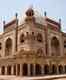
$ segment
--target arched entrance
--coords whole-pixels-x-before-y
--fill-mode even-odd
[[[57,74],[57,67],[54,65],[52,65],[52,74]]]
[[[60,56],[60,47],[59,40],[55,37],[53,37],[51,41],[51,49],[52,53],[50,54],[53,56]]]
[[[36,73],[37,77],[39,75],[41,75],[41,66],[38,64],[36,64]]]
[[[49,73],[49,66],[46,64],[44,67],[44,73],[48,75]]]
[[[61,65],[58,66],[59,72],[59,74],[62,74],[63,72],[63,66]]]
[[[7,75],[11,75],[11,66],[7,66]]]
[[[33,76],[33,64],[30,64],[30,75]]]
[[[28,74],[28,66],[25,62],[23,65],[23,76],[27,76]]]
[[[9,56],[12,52],[12,41],[9,37],[6,41],[5,46],[5,56]]]
[[[5,75],[5,67],[3,65],[1,69],[1,74],[4,75]]]

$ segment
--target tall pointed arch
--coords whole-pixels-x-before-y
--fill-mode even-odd
[[[51,40],[51,51],[52,51],[51,55],[54,56],[60,56],[60,47],[59,40],[55,37],[54,36]]]
[[[5,43],[5,56],[8,56],[12,54],[12,39],[10,38],[8,38]]]

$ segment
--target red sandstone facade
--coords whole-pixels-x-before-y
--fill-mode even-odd
[[[59,22],[57,22],[51,19],[46,16],[42,17],[39,17],[39,18],[34,15],[35,13],[33,9],[28,9],[26,12],[26,16],[23,23],[22,21],[20,25],[19,22],[18,18],[17,20],[17,15],[16,13],[16,18],[10,22],[6,24],[4,21],[4,31],[2,35],[0,35],[0,74],[3,75],[10,75],[27,76],[36,76],[47,75],[62,74],[66,74],[66,33],[63,33],[61,30],[61,23]]]

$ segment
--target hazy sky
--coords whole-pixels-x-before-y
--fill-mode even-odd
[[[40,12],[41,15],[44,15],[44,11],[48,12],[47,13],[47,16],[52,18],[56,20],[57,21],[58,21],[60,17],[62,21],[62,30],[66,32],[66,0],[0,0],[0,31],[2,31],[2,22],[5,18],[6,22],[12,18],[10,17],[13,17],[17,11],[18,12],[20,16],[21,13],[22,15],[24,11],[31,5],[33,5],[34,9],[35,9],[39,12]]]

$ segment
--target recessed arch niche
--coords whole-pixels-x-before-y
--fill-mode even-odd
[[[5,43],[5,56],[8,56],[12,54],[12,39],[10,38],[8,38]]]
[[[53,38],[52,36],[51,43],[51,51],[52,51],[51,55],[54,56],[60,56],[60,44],[58,39],[54,36]]]

